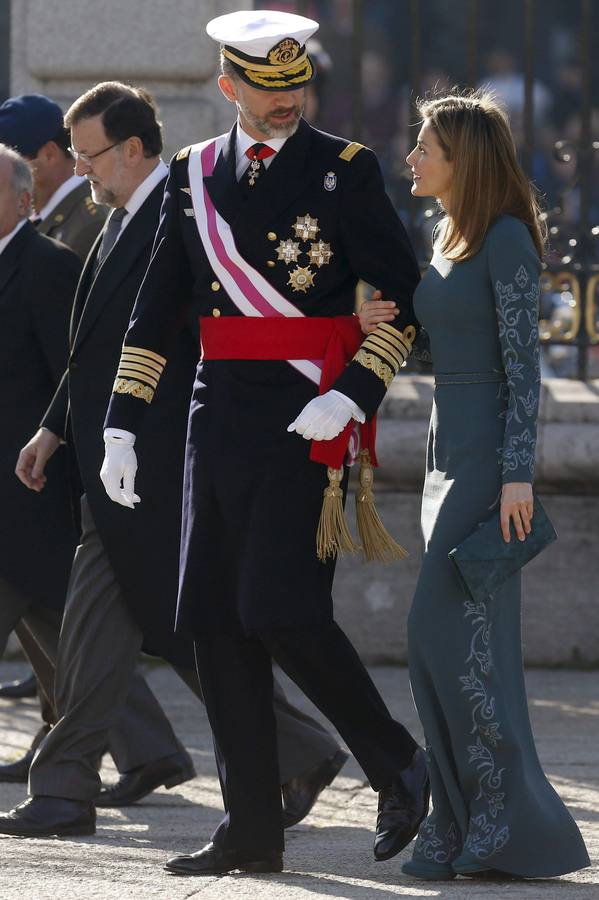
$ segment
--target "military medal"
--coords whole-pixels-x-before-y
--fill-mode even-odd
[[[290,274],[287,284],[292,287],[293,291],[306,293],[309,287],[313,286],[314,282],[314,274],[309,267],[296,267]]]
[[[332,256],[334,255],[330,248],[330,244],[321,240],[315,243],[311,243],[311,248],[307,255],[310,257],[310,263],[320,267],[324,265],[328,265]]]
[[[310,214],[308,213],[303,216],[298,216],[293,227],[296,237],[304,241],[311,239],[315,239],[317,234],[320,230],[317,218],[311,218]]]
[[[299,242],[295,242],[291,239],[281,240],[276,251],[279,260],[287,264],[298,262],[298,257],[300,252],[299,247]]]

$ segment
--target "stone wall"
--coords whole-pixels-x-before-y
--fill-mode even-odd
[[[215,83],[218,64],[218,47],[205,35],[205,24],[214,16],[230,11],[231,4],[222,0],[176,0],[175,4],[160,0],[61,0],[60,4],[39,0],[18,0],[11,4],[11,94],[39,92],[49,95],[66,109],[75,98],[97,82],[114,79],[145,86],[157,99],[165,129],[165,157],[169,158],[177,148],[228,130],[233,120],[233,109],[221,96]],[[251,0],[235,0],[235,9],[252,8]]]
[[[525,568],[523,579],[523,631],[526,663],[534,665],[599,665],[599,382],[588,383],[551,379],[542,386],[536,487],[559,534],[559,541]],[[337,616],[368,663],[407,661],[406,622],[421,559],[420,494],[425,462],[426,442],[433,387],[429,376],[403,376],[395,380],[381,411],[378,440],[380,468],[376,473],[377,507],[388,529],[411,553],[407,560],[388,567],[345,557],[338,564],[335,586]]]

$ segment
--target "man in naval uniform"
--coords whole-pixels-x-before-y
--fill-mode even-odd
[[[166,377],[162,380],[160,399],[145,421],[148,453],[143,459],[143,476],[156,490],[135,516],[109,500],[98,476],[103,455],[102,427],[123,340],[137,292],[147,267],[159,216],[167,169],[161,158],[162,137],[155,104],[146,91],[116,82],[97,84],[74,102],[67,114],[78,172],[91,180],[95,199],[110,204],[114,210],[88,258],[76,292],[71,321],[68,366],[37,432],[20,453],[16,472],[27,487],[44,495],[48,487],[44,470],[64,438],[73,457],[83,491],[80,502],[82,534],[72,567],[56,658],[55,698],[59,721],[40,744],[29,774],[30,799],[0,817],[0,833],[28,836],[92,834],[95,829],[95,807],[129,805],[163,784],[170,788],[195,776],[193,765],[144,679],[133,673],[141,646],[167,659],[201,701],[202,695],[193,661],[194,649],[189,635],[174,633],[184,452],[189,398],[198,356],[195,324],[182,317]],[[302,819],[348,757],[325,728],[293,707],[278,688],[275,703],[281,783],[287,827]],[[101,792],[97,763],[108,743],[121,775],[116,785]],[[242,747],[248,736],[240,731],[236,739]]]
[[[341,494],[348,481],[343,462],[359,422],[365,464],[362,542],[386,553],[375,533],[368,461],[374,451],[371,420],[392,379],[410,351],[416,332],[411,296],[420,276],[407,236],[386,195],[376,156],[364,147],[317,131],[301,118],[305,87],[315,74],[304,44],[319,25],[303,17],[266,10],[221,16],[207,25],[208,34],[222,46],[222,94],[237,106],[238,120],[229,134],[180,151],[172,162],[153,254],[127,332],[106,423],[103,481],[112,499],[134,509],[135,440],[168,361],[172,336],[184,305],[192,300],[199,315],[203,356],[193,389],[188,430],[177,628],[193,634],[205,702],[220,754],[225,817],[203,850],[167,861],[168,871],[197,876],[240,870],[265,872],[282,870],[283,835],[272,700],[272,657],[340,731],[379,796],[374,857],[388,860],[412,839],[429,806],[425,755],[401,723],[394,721],[350,642],[334,621],[331,592],[336,550],[352,544],[343,522]],[[398,317],[363,340],[352,312],[359,277],[378,288],[401,309]]]

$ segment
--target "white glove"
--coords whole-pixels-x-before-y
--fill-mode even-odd
[[[140,502],[140,497],[134,493],[134,485],[137,468],[137,458],[134,450],[135,434],[119,429],[109,428],[104,431],[105,457],[99,474],[108,495],[113,501],[130,508],[135,509],[134,504]]]
[[[300,413],[294,422],[288,426],[288,432],[295,431],[306,439],[329,440],[339,435],[352,418],[362,423],[365,421],[365,414],[357,404],[341,392],[330,390],[328,392],[311,400]]]

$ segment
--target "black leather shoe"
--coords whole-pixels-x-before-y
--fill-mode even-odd
[[[6,814],[0,814],[0,834],[28,837],[91,835],[95,833],[96,818],[94,805],[90,802],[43,796],[32,796]]]
[[[266,873],[281,872],[283,868],[283,857],[281,852],[275,851],[262,854],[256,859],[252,859],[238,852],[219,850],[212,842],[193,854],[172,857],[166,863],[164,868],[172,874],[194,876],[224,874],[237,870],[256,873]]]
[[[17,680],[0,684],[0,698],[9,699],[20,699],[24,698],[35,697],[37,693],[37,684],[35,676],[32,672],[29,677],[21,680]]]
[[[121,775],[117,783],[102,790],[95,802],[96,807],[121,807],[133,804],[149,794],[160,786],[172,788],[195,777],[196,773],[191,759],[187,753],[180,752],[167,757],[160,758]]]
[[[421,823],[427,814],[430,795],[430,787],[425,752],[419,747],[413,755],[410,765],[399,773],[399,777],[387,788],[379,792],[378,812],[374,845],[374,856],[377,861],[388,860],[401,851],[415,836]]]
[[[35,736],[30,747],[24,755],[11,763],[4,764],[0,765],[0,782],[27,783],[28,779],[29,769],[34,757],[36,749],[43,740],[50,730],[50,726],[45,723],[39,730]]]
[[[283,828],[288,828],[298,823],[308,815],[323,789],[331,784],[349,758],[349,754],[340,748],[336,753],[302,776],[294,777],[282,786],[283,802]]]
[[[0,782],[27,783],[31,763],[35,754],[35,750],[31,747],[23,756],[11,763],[0,765]]]

